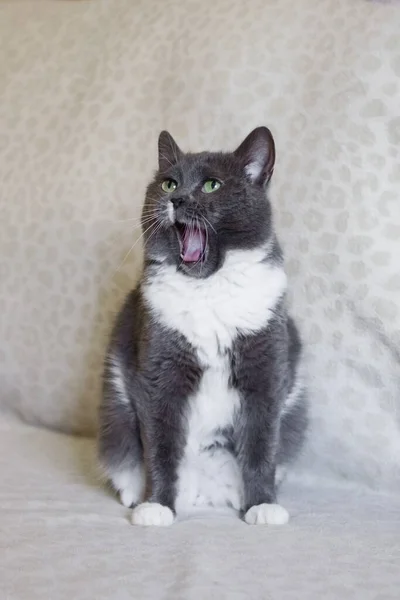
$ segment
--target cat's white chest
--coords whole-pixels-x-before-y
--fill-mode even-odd
[[[194,506],[231,506],[236,509],[241,508],[243,495],[241,476],[237,463],[228,446],[225,434],[233,423],[240,401],[237,391],[229,385],[230,371],[228,352],[239,332],[244,333],[256,332],[266,326],[274,307],[286,289],[286,277],[282,268],[262,263],[265,250],[231,251],[218,272],[206,279],[192,279],[178,272],[172,267],[162,268],[158,276],[151,280],[144,288],[146,301],[158,319],[170,328],[179,331],[193,347],[204,370],[197,392],[189,401],[187,416],[187,430],[185,451],[178,473],[178,492],[176,507],[178,512],[185,512]]]
[[[266,250],[256,249],[252,250],[229,252],[221,269],[206,279],[191,278],[179,272],[172,266],[162,267],[158,275],[145,286],[144,293],[148,304],[162,322],[170,328],[179,331],[191,344],[196,351],[202,364],[207,365],[212,364],[221,351],[231,348],[234,340],[239,332],[249,333],[258,331],[266,325],[274,307],[286,288],[286,276],[282,268],[262,262]]]

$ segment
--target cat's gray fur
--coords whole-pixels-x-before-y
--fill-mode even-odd
[[[100,411],[99,456],[105,472],[126,505],[135,505],[133,523],[161,525],[169,524],[182,504],[181,499],[196,505],[230,505],[242,512],[249,523],[283,523],[287,519],[276,504],[277,473],[297,456],[305,437],[307,418],[305,394],[300,378],[301,343],[294,323],[287,313],[282,253],[274,232],[269,201],[265,192],[273,171],[275,156],[273,138],[268,129],[261,127],[252,132],[234,153],[212,153],[184,154],[168,133],[162,132],[159,139],[159,169],[148,188],[143,211],[143,230],[153,225],[144,235],[145,253],[144,272],[140,284],[129,295],[115,323],[105,362],[103,398]],[[177,228],[200,227],[207,241],[202,257],[193,263],[182,261],[182,234]],[[223,183],[217,191],[207,194],[202,191],[204,182],[211,178]],[[177,182],[177,189],[166,194],[160,186],[166,178]],[[220,460],[214,474],[207,481],[207,469]],[[230,472],[221,473],[228,460]]]

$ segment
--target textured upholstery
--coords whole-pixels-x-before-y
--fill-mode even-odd
[[[400,71],[399,3],[358,0],[185,0],[136,0],[86,1],[0,2],[0,178],[2,190],[0,200],[0,406],[30,421],[69,431],[94,431],[101,362],[110,322],[140,268],[140,243],[124,258],[139,234],[135,229],[146,184],[156,164],[156,139],[160,128],[169,128],[184,149],[234,148],[254,125],[267,124],[276,135],[277,166],[271,191],[278,229],[286,252],[294,309],[306,343],[312,408],[312,430],[305,463],[321,474],[333,473],[386,488],[399,486],[400,280],[398,261],[400,226],[400,119],[399,115]]]

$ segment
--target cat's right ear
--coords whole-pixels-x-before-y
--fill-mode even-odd
[[[243,166],[246,174],[253,183],[265,187],[269,182],[273,173],[275,161],[275,146],[273,137],[271,131],[265,127],[258,127],[251,132],[233,154],[239,159]]]
[[[178,163],[182,156],[182,152],[171,135],[166,131],[162,131],[159,136],[158,145],[158,153],[159,169],[162,173],[166,171],[177,163]]]

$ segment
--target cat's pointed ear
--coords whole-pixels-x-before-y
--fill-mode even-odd
[[[272,134],[268,128],[264,127],[258,127],[251,132],[233,154],[238,158],[242,164],[245,172],[252,182],[261,186],[267,185],[273,173],[275,161],[275,146]]]
[[[158,145],[158,151],[159,169],[161,172],[166,171],[171,167],[175,165],[180,159],[182,155],[182,152],[171,135],[166,131],[162,131],[159,136]]]

